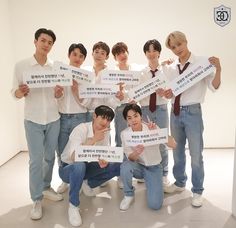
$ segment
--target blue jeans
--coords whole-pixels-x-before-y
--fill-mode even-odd
[[[120,173],[121,179],[124,185],[124,195],[127,196],[134,196],[134,188],[132,185],[132,178],[134,177],[138,179],[142,179],[144,178],[146,186],[147,202],[149,208],[156,210],[160,209],[163,203],[163,192],[162,173],[162,169],[161,165],[147,166],[142,165],[136,162],[131,162],[133,161],[126,160],[121,164]]]
[[[116,108],[115,111],[114,123],[115,127],[115,137],[116,147],[121,147],[122,145],[121,138],[120,134],[122,133],[120,132],[127,128],[127,122],[124,118],[123,116],[123,112],[124,108],[127,104],[122,104],[122,105]]]
[[[192,192],[195,193],[202,194],[203,190],[204,173],[203,158],[202,151],[203,153],[203,138],[202,136],[204,127],[203,126],[202,113],[200,104],[192,104],[194,105],[184,106],[181,107],[179,116],[175,116],[172,109],[171,116],[171,132],[177,143],[177,147],[173,152],[174,162],[173,173],[176,180],[175,185],[180,187],[184,187],[186,185],[187,177],[185,170],[186,166],[186,159],[185,150],[186,140],[188,140],[189,149],[191,158],[192,178]]]
[[[144,120],[147,121],[147,115],[150,119],[150,120],[157,124],[160,128],[169,128],[168,113],[167,105],[165,104],[163,105],[157,105],[156,107],[156,111],[152,112],[149,110],[149,106],[143,106],[142,109],[142,115]],[[168,174],[168,150],[166,145],[164,144],[160,144],[160,150],[162,159],[161,164],[163,168],[163,176],[167,176]]]
[[[42,199],[42,194],[43,190],[49,188],[51,183],[53,168],[55,157],[55,152],[57,147],[59,131],[60,127],[60,121],[58,120],[45,125],[38,124],[24,119],[25,130],[28,147],[29,153],[29,179],[31,199],[34,201]]]
[[[69,137],[72,131],[75,127],[81,123],[86,123],[87,113],[81,113],[69,114],[65,114],[61,113],[60,122],[60,131],[58,141],[58,151],[57,151],[59,159],[69,139]]]
[[[103,168],[101,168],[97,162],[89,162],[91,163],[83,162],[77,162],[68,165],[64,163],[63,162],[59,168],[59,175],[63,181],[70,184],[69,198],[70,204],[71,202],[74,206],[78,206],[80,204],[79,193],[80,190],[84,179],[88,179],[88,185],[92,188],[94,188],[109,180],[115,176],[119,176],[120,174],[120,163],[109,163],[107,167]]]
[[[92,122],[93,118],[93,112],[91,112],[87,111],[86,114],[86,122]]]

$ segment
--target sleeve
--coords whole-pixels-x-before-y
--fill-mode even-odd
[[[213,81],[215,76],[215,72],[214,72],[210,74],[203,79],[207,85],[209,89],[213,92],[215,92],[217,89],[214,88],[212,84],[212,80]]]
[[[12,85],[11,93],[13,97],[15,100],[19,100],[20,99],[15,96],[15,92],[19,87],[19,85],[23,83],[22,79],[20,82],[19,78],[22,77],[21,74],[20,70],[17,68],[19,68],[18,65],[15,65],[14,70]]]
[[[81,124],[80,124],[76,127],[75,127],[70,135],[68,143],[67,143],[63,152],[61,156],[61,158],[63,161],[67,161],[70,160],[72,154],[76,149],[79,145],[83,144],[86,140],[88,132],[88,130],[86,126],[87,125],[83,123]]]

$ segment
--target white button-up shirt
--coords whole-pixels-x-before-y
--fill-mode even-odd
[[[81,113],[85,113],[87,112],[87,108],[86,108],[80,104],[78,104],[74,97],[72,93],[71,88],[70,86],[66,86],[65,88],[64,86],[64,92],[63,97],[58,99],[58,104],[59,112],[65,114],[72,114]]]
[[[142,73],[140,83],[144,83],[146,81],[150,80],[152,77],[151,68],[148,66],[147,66],[143,69]],[[156,105],[160,105],[167,104],[168,102],[168,100],[164,98],[163,98],[156,94]],[[150,98],[150,96],[148,96],[143,99],[139,101],[140,105],[143,106],[149,106]],[[162,66],[160,66],[159,65],[157,73],[156,71],[155,74],[158,74],[158,72],[164,73],[163,70]],[[159,76],[154,76],[157,77]]]
[[[42,124],[47,124],[54,121],[58,120],[60,116],[59,117],[57,102],[56,98],[54,96],[54,88],[30,88],[29,94],[25,97],[24,114],[24,118],[35,123]],[[38,63],[34,57],[32,57],[22,61],[16,64],[14,72],[13,85],[11,92],[13,96],[17,99],[15,96],[15,92],[19,87],[19,85],[23,84],[23,73],[27,71],[32,71],[52,70],[53,62],[48,59],[46,63],[42,66]]]
[[[116,98],[114,94],[114,96],[102,98],[101,98],[83,99],[83,102],[81,104],[91,110],[93,110],[97,107],[101,105],[106,105],[114,109],[118,106],[122,105],[121,104],[121,101],[117,98]],[[93,67],[85,67],[84,69],[92,71],[94,75],[94,79],[93,83],[96,84],[101,84],[101,78],[102,72],[107,70],[107,68],[104,69],[98,72],[98,74],[96,75]]]
[[[198,103],[203,103],[204,101],[205,96],[207,88],[208,87],[213,93],[216,89],[213,87],[212,82],[214,78],[215,74],[213,73],[204,78],[188,89],[181,94],[180,101],[180,105],[183,106],[190,105]],[[179,75],[179,73],[177,65],[179,64],[181,69],[185,66],[180,64],[179,60],[176,60],[174,63],[169,66],[164,67],[164,70],[167,76],[168,80],[172,80]],[[191,65],[196,63],[202,59],[202,57],[196,56],[195,57],[192,53],[188,61],[190,63],[188,67],[191,67]],[[172,98],[172,103],[174,103],[175,97]]]
[[[83,145],[87,140],[88,138],[92,138],[94,135],[92,122],[88,122],[86,123],[82,123],[78,125],[78,126],[74,128],[70,135],[69,140],[61,156],[61,160],[66,163],[69,164],[73,163],[73,161],[71,158],[72,153],[74,152],[79,145]],[[104,139],[96,143],[95,145],[104,146],[108,146],[109,144],[109,132],[107,132]]]
[[[146,166],[149,166],[156,165],[160,164],[162,158],[161,157],[160,151],[159,149],[159,145],[154,145],[152,146],[148,146],[144,147],[144,151],[139,155],[137,162]],[[127,157],[127,159],[132,152],[133,154],[133,151],[131,147],[125,145],[124,134],[126,132],[131,132],[133,131],[131,127],[129,127],[127,128],[121,132],[121,135],[122,145],[124,149],[124,151]],[[149,130],[147,126],[148,125],[142,124],[142,130],[145,131]]]
[[[124,104],[129,102],[129,100],[128,93],[130,89],[135,87],[135,85],[125,85],[124,90],[124,98],[121,102],[121,104]],[[132,71],[140,71],[140,77],[141,77],[143,66],[138,65],[138,64],[133,63],[129,65],[129,69],[127,70]],[[118,70],[123,71],[119,69],[118,65],[116,65],[115,68],[115,70]]]

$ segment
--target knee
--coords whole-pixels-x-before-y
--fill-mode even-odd
[[[78,175],[85,174],[86,168],[86,164],[83,162],[77,162],[73,164],[72,172],[75,174],[80,174]]]
[[[129,161],[126,161],[122,163],[120,167],[120,174],[121,176],[125,176],[129,173],[132,172],[132,167]]]

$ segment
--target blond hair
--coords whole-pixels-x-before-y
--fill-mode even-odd
[[[187,40],[185,34],[179,31],[175,31],[171,33],[167,36],[165,44],[167,48],[171,49],[170,44],[170,40],[174,40],[172,41],[177,42],[183,43],[181,42],[187,42]]]

